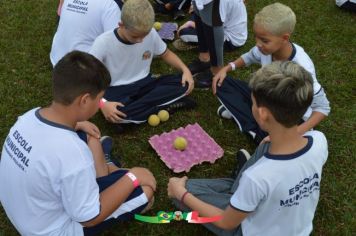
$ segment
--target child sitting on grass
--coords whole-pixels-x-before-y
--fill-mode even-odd
[[[185,97],[188,94],[194,89],[194,83],[191,73],[184,63],[180,60],[176,54],[169,50],[156,31],[152,27],[154,23],[154,12],[150,3],[146,0],[129,0],[124,3],[122,10],[121,21],[117,29],[105,33],[99,36],[95,41],[90,53],[96,57],[106,65],[111,75],[112,80],[109,88],[106,90],[102,104],[101,110],[106,119],[110,122],[115,123],[135,123],[137,124],[145,122],[150,115],[162,109],[169,109],[172,113],[175,109],[184,108],[191,108],[195,107],[195,102]],[[159,78],[153,78],[150,73],[150,68],[152,60],[154,56],[158,56],[170,65],[182,72],[182,74],[178,75],[163,76]],[[122,130],[122,126],[118,125],[118,131]]]
[[[312,222],[320,195],[320,184],[322,173],[322,168],[327,159],[328,153],[326,137],[320,131],[310,131],[302,135],[298,129],[299,121],[312,102],[313,96],[313,83],[311,75],[304,68],[293,62],[286,61],[284,62],[274,62],[261,68],[255,73],[249,83],[252,93],[252,112],[255,119],[261,128],[270,134],[270,142],[259,145],[252,157],[244,150],[240,151],[239,159],[247,161],[240,172],[236,179],[229,178],[217,179],[196,179],[188,180],[187,176],[180,178],[170,178],[168,185],[168,196],[174,199],[175,204],[183,210],[190,210],[198,211],[200,216],[211,217],[219,215],[223,217],[220,221],[203,225],[217,235],[289,235],[310,235],[313,227]]]
[[[3,146],[0,165],[0,198],[1,204],[10,220],[21,235],[96,235],[112,222],[131,219],[134,215],[150,207],[156,186],[156,182],[151,172],[144,168],[120,169],[112,163],[108,157],[111,151],[112,141],[109,137],[103,137],[100,142],[100,132],[96,126],[86,120],[93,116],[97,111],[99,102],[110,82],[110,74],[102,63],[91,55],[83,52],[73,51],[62,58],[53,69],[53,103],[47,107],[32,109],[20,117],[10,131]],[[77,129],[85,132],[77,133]]]
[[[265,137],[265,141],[269,140],[268,133],[264,132],[254,119],[251,112],[252,101],[250,96],[251,92],[246,82],[229,78],[225,79],[227,72],[253,64],[260,64],[263,66],[278,60],[285,61],[294,61],[306,69],[312,75],[314,92],[313,101],[301,119],[297,130],[302,134],[312,129],[317,125],[329,114],[330,110],[329,102],[323,89],[317,80],[313,62],[303,48],[296,44],[290,41],[296,22],[296,18],[294,13],[289,7],[279,3],[275,3],[265,7],[259,12],[255,16],[253,28],[256,42],[256,46],[246,53],[220,70],[213,79],[213,93],[216,94],[222,105],[218,109],[218,115],[227,119],[234,119],[241,131],[251,136],[258,145]]]
[[[101,34],[109,30],[116,28],[120,19],[121,12],[118,4],[111,0],[93,0],[89,1],[67,0],[60,0],[57,12],[60,16],[56,33],[53,38],[50,55],[50,59],[53,66],[65,55],[69,52],[76,50],[87,52],[89,51],[96,38]]]

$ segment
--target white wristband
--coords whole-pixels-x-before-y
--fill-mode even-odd
[[[231,70],[234,71],[236,68],[236,66],[234,62],[230,62],[229,65],[231,66]]]
[[[129,177],[133,183],[133,184],[135,188],[139,186],[139,182],[135,175],[133,173],[129,172],[128,171],[125,175]]]

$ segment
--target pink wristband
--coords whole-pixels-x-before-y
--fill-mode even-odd
[[[133,173],[129,172],[128,171],[125,175],[129,177],[132,181],[135,188],[139,186],[139,182],[135,175]]]
[[[106,101],[107,103],[107,100],[103,98],[99,101],[99,106],[100,110],[104,105]]]

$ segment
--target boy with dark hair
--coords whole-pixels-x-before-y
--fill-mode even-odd
[[[267,65],[275,61],[293,61],[304,67],[312,76],[314,93],[313,102],[301,118],[298,129],[301,135],[312,129],[317,125],[329,114],[330,110],[329,102],[323,88],[317,80],[314,64],[302,47],[290,41],[296,22],[296,17],[292,9],[285,5],[280,3],[274,3],[265,7],[255,15],[253,28],[256,42],[256,46],[246,53],[234,61],[225,66],[214,76],[212,85],[213,91],[217,96],[222,105],[218,109],[217,114],[226,119],[233,119],[238,125],[240,130],[253,138],[258,145],[264,138],[269,139],[268,134],[260,128],[252,116],[251,109],[252,102],[250,96],[251,91],[248,87],[247,83],[241,80],[236,80],[226,76],[227,72],[253,64]]]
[[[241,158],[249,159],[235,180],[230,178],[218,179],[196,179],[188,180],[187,176],[180,178],[171,178],[168,184],[168,195],[173,198],[177,206],[182,206],[185,211],[187,207],[198,212],[202,216],[209,217],[221,215],[221,221],[203,225],[218,235],[309,235],[312,230],[312,223],[319,197],[322,168],[328,157],[327,142],[322,132],[314,131],[307,132],[303,137],[298,131],[298,124],[301,117],[312,102],[313,92],[312,78],[308,72],[300,66],[292,62],[273,62],[272,64],[264,66],[254,74],[250,82],[253,103],[252,110],[253,115],[260,126],[270,134],[271,143],[261,144],[251,158],[241,152]]]
[[[144,168],[120,169],[111,162],[107,164],[103,155],[110,155],[111,145],[110,138],[104,137],[100,140],[100,132],[96,126],[86,120],[93,116],[97,112],[99,102],[110,82],[110,74],[102,63],[91,55],[83,52],[73,51],[62,58],[55,66],[53,72],[53,103],[47,107],[33,109],[22,115],[11,129],[5,141],[2,152],[0,166],[0,201],[7,215],[21,235],[76,235],[91,234],[99,232],[114,219],[119,220],[125,220],[144,210],[153,199],[153,192],[156,187],[156,182],[151,172]]]

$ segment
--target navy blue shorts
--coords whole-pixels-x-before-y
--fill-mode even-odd
[[[143,189],[139,186],[131,193],[125,201],[120,207],[126,204],[125,210],[121,210],[120,215],[116,218],[112,218],[108,219],[97,225],[93,227],[85,227],[83,228],[85,236],[92,235],[97,235],[99,234],[112,225],[117,222],[130,220],[133,219],[135,214],[139,214],[148,204],[146,196],[146,202],[144,202],[144,198],[142,194],[144,194]],[[129,171],[127,170],[120,169],[106,176],[101,177],[97,178],[97,182],[99,186],[100,193],[113,184],[122,177]]]
[[[145,122],[150,115],[158,112],[164,106],[174,102],[183,97],[188,88],[188,84],[183,87],[181,83],[182,75],[166,75],[158,78],[154,78],[149,75],[148,76],[134,83],[125,85],[113,86],[109,87],[105,92],[104,97],[109,101],[120,102],[124,104],[124,107],[118,107],[119,110],[126,114],[126,118],[121,123],[135,123],[137,124]]]

